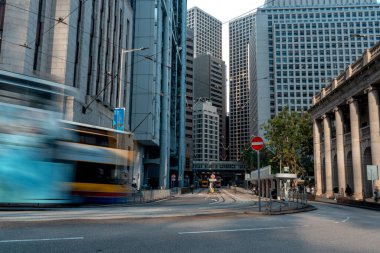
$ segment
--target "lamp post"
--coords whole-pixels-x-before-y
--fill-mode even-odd
[[[120,64],[119,69],[119,73],[118,77],[119,77],[118,91],[118,95],[117,108],[123,109],[125,110],[123,106],[121,101],[122,95],[122,82],[123,74],[124,56],[127,52],[128,53],[136,51],[140,51],[148,49],[147,47],[140,47],[142,48],[128,49],[121,48]],[[128,91],[125,93],[127,97],[126,101],[129,101],[129,93]],[[127,115],[129,115],[129,107],[126,114]],[[129,125],[127,125],[128,131],[129,129]]]
[[[118,100],[117,107],[121,107],[121,90],[122,84],[123,68],[124,56],[127,52],[128,53],[136,51],[140,51],[148,49],[147,47],[140,47],[142,48],[131,49],[127,49],[121,48],[121,53],[119,73],[119,86],[118,88],[119,92],[119,96]]]

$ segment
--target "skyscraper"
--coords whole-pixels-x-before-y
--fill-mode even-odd
[[[113,109],[118,106],[118,101],[122,101],[121,106],[125,107],[126,99],[124,86],[120,85],[118,76],[122,75],[125,83],[129,82],[131,58],[130,54],[124,57],[125,62],[121,63],[121,48],[132,49],[133,13],[130,1],[120,0],[107,4],[101,5],[99,1],[79,1],[63,0],[56,3],[49,1],[23,1],[0,1],[0,24],[1,40],[0,69],[40,78],[52,80],[75,88],[77,92],[75,97],[69,97],[65,102],[65,119],[78,122],[107,127],[112,127]],[[61,17],[60,22],[49,17]]]
[[[217,58],[222,60],[222,22],[197,7],[193,7],[187,11],[187,26],[194,30],[194,57],[197,57],[198,55],[208,53]]]
[[[226,78],[226,67],[224,61],[222,61],[222,22],[213,17],[197,7],[194,7],[188,10],[187,19],[188,25],[194,32],[194,87],[193,91],[195,100],[202,98],[206,98],[217,108],[217,112],[219,115],[219,143],[221,144],[219,148],[220,159],[225,160],[226,156],[224,148],[226,137],[226,129],[225,125],[226,119],[226,92],[225,88]]]
[[[186,85],[185,81],[186,69],[186,1],[182,0],[175,1],[133,0],[132,5],[135,12],[134,47],[148,47],[150,48],[134,56],[133,62],[132,97],[131,130],[134,134],[136,142],[136,150],[135,167],[141,168],[141,174],[134,173],[135,178],[144,178],[144,182],[155,188],[159,187],[165,189],[169,188],[169,179],[172,174],[176,174],[181,187],[183,183],[185,160],[185,127]]]
[[[238,161],[241,157],[241,152],[249,142],[251,132],[249,130],[249,92],[250,86],[249,82],[248,57],[248,45],[250,36],[253,29],[255,14],[249,14],[233,21],[229,23],[229,57],[230,67],[229,72],[230,78],[229,82],[230,88],[230,109],[229,124],[230,134],[229,138],[230,158],[233,161]]]
[[[301,0],[279,0],[277,1],[267,1],[266,6],[257,10],[252,39],[250,44],[251,96],[250,110],[251,126],[250,131],[254,134],[262,134],[261,125],[286,107],[293,111],[301,112],[307,110],[311,104],[311,97],[342,71],[353,61],[363,53],[364,49],[371,47],[376,41],[375,34],[380,34],[380,6],[376,0],[332,0],[328,1],[322,0],[311,1]],[[363,34],[368,35],[358,39],[354,34]]]
[[[209,100],[217,109],[217,112],[219,116],[219,135],[218,133],[220,146],[219,147],[220,160],[225,160],[226,156],[226,151],[224,148],[226,140],[226,89],[225,85],[226,81],[226,67],[224,61],[221,60],[209,54],[202,54],[197,56],[194,60],[194,90],[193,88],[194,99],[205,98]]]
[[[202,98],[195,101],[193,112],[194,118],[193,124],[194,134],[194,161],[202,161],[206,162],[219,160],[219,130],[218,128],[219,116],[217,112],[217,108],[207,99]]]
[[[187,45],[186,60],[186,118],[185,128],[186,146],[186,163],[185,170],[189,172],[192,170],[193,148],[193,73],[194,51],[194,34],[191,28],[187,28],[187,40],[186,47]]]

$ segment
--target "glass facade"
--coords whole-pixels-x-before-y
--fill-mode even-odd
[[[264,83],[269,86],[270,99],[264,105],[258,105],[254,114],[260,123],[265,121],[287,107],[292,111],[302,112],[310,108],[312,96],[342,72],[350,64],[363,54],[364,50],[373,46],[378,40],[376,34],[380,34],[380,5],[364,1],[360,3],[355,4],[322,6],[286,7],[269,7],[258,10],[255,28],[255,36],[251,45],[256,45],[256,52],[252,54],[253,73],[258,71],[257,64],[264,62],[268,65],[266,71],[270,81]],[[260,90],[264,81],[252,79],[252,85],[256,91],[251,99],[259,101],[262,94]],[[271,111],[262,115],[260,108],[269,107]],[[253,129],[254,133],[260,133],[259,123]],[[367,35],[358,39],[354,34],[362,34]],[[265,40],[258,39],[265,36]]]

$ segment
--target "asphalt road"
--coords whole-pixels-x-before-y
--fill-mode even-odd
[[[293,252],[340,252],[344,253],[369,252],[380,253],[380,213],[375,211],[321,203],[313,203],[318,209],[314,211],[283,215],[269,216],[243,212],[233,212],[240,207],[243,209],[254,208],[254,203],[250,200],[251,196],[234,196],[226,193],[219,196],[209,196],[204,194],[188,195],[134,208],[144,210],[140,215],[136,213],[123,213],[120,209],[128,209],[132,207],[83,208],[72,210],[59,210],[55,218],[51,214],[56,210],[13,212],[0,211],[0,252],[149,252],[167,253],[172,252],[240,252]],[[206,212],[215,208],[220,212]],[[112,209],[119,210],[112,213]]]

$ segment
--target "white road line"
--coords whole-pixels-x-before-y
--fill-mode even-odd
[[[282,227],[277,227],[259,228],[254,228],[240,229],[236,229],[218,230],[201,231],[183,232],[178,232],[179,235],[190,234],[199,234],[212,233],[216,233],[233,232],[250,231],[254,231],[271,230],[275,230],[288,229],[299,228],[308,227],[308,225],[304,225],[305,226]]]
[[[338,221],[334,222],[335,224],[344,223],[350,219],[350,217],[347,217],[346,219],[342,221]]]
[[[15,240],[0,240],[0,243],[8,243],[23,242],[27,242],[44,241],[50,241],[67,240],[81,240],[85,238],[83,237],[70,237],[68,238],[51,238],[33,239]]]

